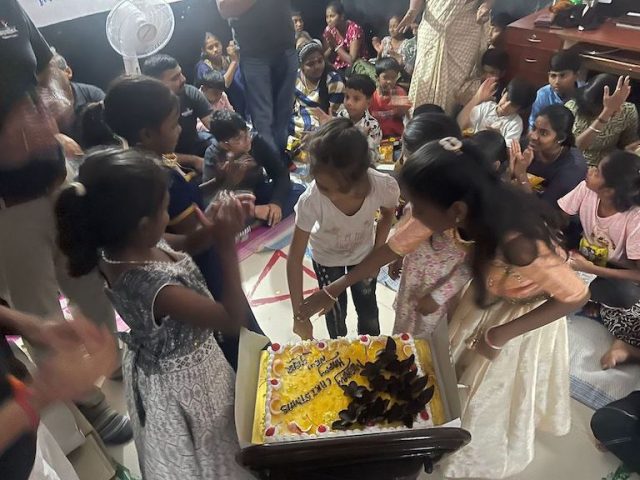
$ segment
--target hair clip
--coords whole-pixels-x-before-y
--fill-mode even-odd
[[[84,197],[87,193],[86,187],[82,184],[83,183],[78,182],[73,182],[69,184],[69,187],[74,189],[77,196]]]
[[[459,154],[461,154],[463,146],[462,142],[458,138],[452,137],[445,137],[438,142],[445,150]]]

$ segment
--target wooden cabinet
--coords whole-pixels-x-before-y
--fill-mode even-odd
[[[570,29],[544,29],[535,27],[535,21],[540,15],[548,13],[548,10],[533,13],[508,26],[503,44],[509,55],[510,59],[508,78],[521,77],[539,87],[548,83],[548,72],[551,58],[554,53],[564,48],[575,49],[582,54],[584,70],[611,73],[617,75],[629,75],[640,81],[640,31],[616,27],[616,20],[608,20],[597,30],[581,31],[576,28]]]
[[[508,76],[510,78],[518,77],[526,79],[538,87],[545,85],[548,81],[549,66],[552,55],[563,47],[563,39],[551,31],[534,27],[534,21],[538,14],[532,14],[509,26],[506,32],[505,47],[509,55],[510,62]]]

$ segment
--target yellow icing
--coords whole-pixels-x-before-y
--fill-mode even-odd
[[[324,425],[330,430],[333,422],[339,419],[338,413],[347,408],[351,400],[344,392],[336,380],[343,384],[355,381],[360,385],[369,387],[368,379],[357,373],[347,380],[343,375],[350,370],[348,364],[375,362],[378,352],[385,349],[386,337],[373,338],[369,346],[357,340],[351,341],[342,339],[325,341],[326,349],[320,349],[313,343],[305,345],[301,344],[282,348],[274,356],[269,369],[269,352],[263,352],[261,359],[252,438],[253,443],[264,443],[266,427],[272,426],[276,428],[276,435],[291,435],[291,429],[298,428],[306,433],[315,434],[319,425]],[[415,340],[415,348],[423,373],[429,376],[429,385],[434,384],[435,378],[429,345],[426,341]],[[435,393],[429,405],[432,422],[436,425],[444,424],[444,411],[439,390],[436,383]],[[413,353],[409,345],[396,337],[397,355],[399,360],[404,360]],[[269,404],[267,404],[268,381],[275,378],[280,381],[280,389],[272,389]],[[268,410],[270,414],[269,426],[265,422]]]

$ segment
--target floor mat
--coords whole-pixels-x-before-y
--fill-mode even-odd
[[[613,338],[603,325],[593,320],[572,314],[568,319],[568,324],[570,363],[571,396],[578,401],[594,409],[600,408],[611,402],[624,397],[633,391],[640,389],[640,365],[623,365],[611,370],[603,371],[600,366],[600,359],[610,346]]]

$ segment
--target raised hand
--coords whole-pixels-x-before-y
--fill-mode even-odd
[[[239,59],[239,51],[235,41],[232,40],[227,47],[227,54],[232,62],[237,62]]]
[[[529,147],[522,152],[519,140],[513,139],[511,145],[510,161],[513,161],[513,176],[520,181],[525,181],[527,178],[527,172],[534,158],[534,151]],[[512,156],[513,160],[511,160]]]
[[[613,116],[617,114],[621,109],[623,105],[628,99],[631,92],[630,77],[628,76],[624,77],[620,76],[615,90],[612,95],[608,86],[604,86],[603,103],[603,110],[600,117],[605,117],[604,120],[607,121]]]
[[[475,94],[474,99],[479,103],[483,103],[492,100],[496,94],[497,88],[498,83],[496,78],[490,77],[482,83]]]
[[[476,20],[479,25],[485,24],[490,19],[491,13],[491,5],[487,2],[483,2],[479,7],[477,11]]]
[[[375,51],[380,55],[382,54],[383,48],[382,43],[379,37],[376,36],[372,38],[372,45]]]

